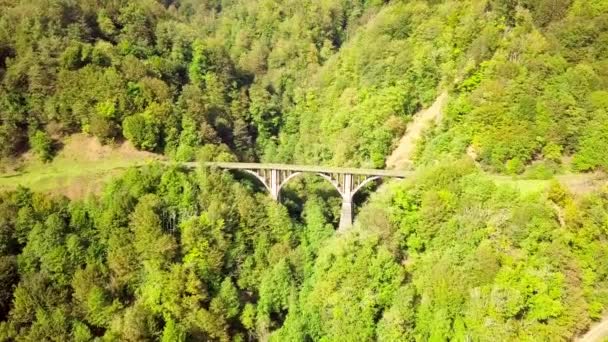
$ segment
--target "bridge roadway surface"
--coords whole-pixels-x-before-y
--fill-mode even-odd
[[[298,172],[317,173],[330,173],[347,174],[385,177],[402,178],[406,178],[414,173],[410,171],[390,170],[378,169],[350,168],[302,165],[281,164],[263,163],[250,163],[228,162],[187,162],[180,164],[189,168],[193,168],[200,167],[201,165],[226,169],[249,170],[254,169],[281,170]]]

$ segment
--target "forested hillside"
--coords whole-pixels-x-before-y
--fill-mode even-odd
[[[165,153],[179,160],[214,159],[260,160],[381,167],[414,111],[433,102],[440,86],[453,94],[446,123],[429,139],[419,158],[422,163],[446,154],[459,156],[471,145],[483,165],[494,171],[519,173],[534,160],[544,160],[552,169],[566,157],[574,157],[573,169],[583,171],[605,167],[608,162],[596,148],[608,144],[608,131],[604,125],[607,108],[608,6],[604,0],[582,1],[559,0],[431,1],[384,2],[380,1],[136,1],[6,1],[0,3],[1,152],[4,157],[19,155],[30,146],[45,158],[51,158],[51,140],[73,132],[85,131],[106,142],[125,138],[141,149]]]
[[[608,194],[604,191],[583,200],[575,200],[556,184],[547,195],[522,196],[508,187],[497,187],[469,162],[457,162],[428,170],[406,183],[396,183],[362,210],[357,228],[344,235],[336,235],[321,194],[311,194],[303,207],[302,220],[293,221],[283,206],[219,173],[206,171],[194,174],[154,167],[131,171],[108,186],[99,199],[72,203],[22,189],[4,194],[0,199],[1,245],[0,340],[24,340],[89,341],[96,337],[120,341],[251,340],[295,341],[310,340],[345,341],[468,340],[564,340],[585,329],[592,319],[599,318],[608,301],[608,251],[606,225]],[[564,216],[556,219],[555,208]]]
[[[273,202],[260,185],[240,175],[207,168],[188,170],[164,162],[126,170],[95,196],[75,200],[22,187],[0,192],[0,341],[554,341],[571,340],[605,315],[608,304],[608,186],[576,196],[554,179],[547,190],[522,192],[510,186],[495,184],[496,173],[547,179],[564,172],[605,172],[608,165],[608,2],[604,0],[436,0],[420,1],[344,0],[0,0],[0,171],[38,157],[43,170],[75,133],[90,136],[109,146],[127,141],[134,147],[174,161],[246,161],[382,168],[415,113],[433,103],[442,92],[450,95],[442,121],[425,132],[414,157],[416,169],[413,178],[383,185],[374,195],[366,188],[357,199],[357,220],[350,232],[335,233],[341,202],[331,185],[303,176],[284,189],[281,203]],[[71,154],[56,157],[69,166]],[[118,165],[128,165],[128,155]]]

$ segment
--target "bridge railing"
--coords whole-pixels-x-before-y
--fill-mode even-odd
[[[372,169],[350,168],[303,165],[280,164],[268,163],[253,163],[219,162],[205,162],[199,163],[195,162],[183,163],[186,167],[197,167],[202,165],[227,169],[244,169],[242,170],[253,169],[284,170],[301,172],[322,173],[334,173],[360,175],[377,176],[401,178],[405,178],[411,175],[412,171]]]

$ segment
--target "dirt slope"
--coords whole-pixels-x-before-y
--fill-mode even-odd
[[[580,342],[600,342],[608,340],[608,317],[591,327],[591,329],[584,335],[576,339],[575,341]]]
[[[388,169],[412,169],[412,162],[411,158],[417,143],[426,128],[430,126],[432,122],[438,122],[441,120],[443,108],[448,98],[448,94],[444,91],[436,100],[431,107],[422,110],[414,115],[413,119],[407,126],[406,132],[400,141],[398,146],[388,158],[386,163]]]

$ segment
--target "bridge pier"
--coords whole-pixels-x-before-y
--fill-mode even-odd
[[[270,172],[270,181],[269,188],[271,197],[276,201],[279,201],[280,185],[281,180],[280,179],[279,174],[279,170],[275,169],[271,169]]]
[[[343,199],[341,211],[340,221],[339,222],[338,231],[342,232],[348,230],[353,224],[353,206],[352,199],[346,200],[348,199]]]
[[[338,229],[338,231],[346,231],[352,226],[353,222],[353,205],[352,201],[353,193],[353,174],[344,174],[343,189],[341,193],[342,197],[342,203],[341,214]]]

